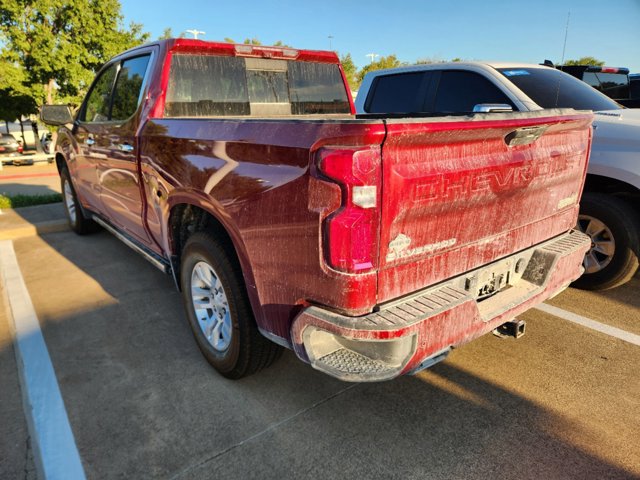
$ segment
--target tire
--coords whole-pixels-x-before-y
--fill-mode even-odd
[[[81,208],[67,168],[63,167],[60,171],[61,187],[65,211],[70,228],[78,235],[84,235],[92,232],[96,230],[97,224],[91,220],[85,217]]]
[[[640,220],[637,212],[622,199],[606,194],[586,192],[582,197],[577,228],[592,237],[592,248],[586,253],[584,263],[585,273],[571,285],[575,287],[587,290],[605,290],[619,286],[630,280],[638,269],[640,252]]]
[[[180,271],[183,302],[188,321],[197,344],[207,361],[222,375],[231,379],[238,379],[254,373],[268,366],[280,356],[282,348],[261,335],[257,328],[245,287],[239,263],[216,238],[206,232],[197,232],[189,238],[183,250]]]

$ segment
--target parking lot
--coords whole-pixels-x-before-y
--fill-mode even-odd
[[[526,313],[527,334],[519,340],[499,339],[490,334],[453,352],[446,361],[417,375],[379,384],[343,384],[302,364],[290,351],[266,371],[240,381],[227,381],[210,368],[196,348],[172,281],[105,231],[82,238],[67,231],[12,240],[13,249],[46,342],[86,478],[576,478],[640,478],[640,454],[637,447],[640,428],[640,346],[535,309]],[[35,478],[35,455],[24,414],[10,325],[11,317],[6,305],[0,311],[0,426],[0,478]],[[568,289],[550,304],[635,335],[640,334],[640,277],[624,286],[608,292],[588,292]]]

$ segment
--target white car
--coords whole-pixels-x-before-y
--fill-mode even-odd
[[[592,238],[592,247],[584,259],[585,274],[575,282],[574,286],[587,289],[606,289],[615,287],[629,281],[638,269],[640,253],[640,109],[626,109],[585,83],[554,68],[531,64],[502,63],[458,62],[414,66],[370,72],[365,76],[355,103],[358,114],[429,114],[507,111],[529,111],[550,108],[573,108],[579,110],[593,110],[595,114],[593,143],[585,188],[582,198],[578,227]]]

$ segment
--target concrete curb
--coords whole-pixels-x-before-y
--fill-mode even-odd
[[[11,240],[45,234],[67,231],[70,229],[66,220],[51,220],[53,221],[40,222],[36,224],[29,224],[19,227],[12,228],[4,230],[0,228],[0,240]]]
[[[39,479],[71,479],[86,480],[85,474],[55,372],[34,307],[19,266],[12,241],[2,241],[0,245],[0,288],[7,304],[10,328],[15,338],[14,347],[25,416],[33,448],[35,463]]]

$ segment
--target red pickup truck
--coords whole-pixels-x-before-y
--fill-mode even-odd
[[[43,121],[60,126],[55,151],[70,225],[78,234],[88,233],[97,222],[176,280],[197,344],[210,363],[225,376],[236,379],[269,365],[286,346],[315,368],[346,381],[376,381],[418,371],[444,358],[449,350],[505,324],[530,307],[558,293],[582,273],[582,259],[590,244],[588,237],[574,230],[590,147],[592,114],[568,109],[520,113],[485,113],[409,118],[357,116],[339,61],[334,53],[177,39],[144,45],[117,56],[102,68],[74,118],[67,106],[43,106]]]

